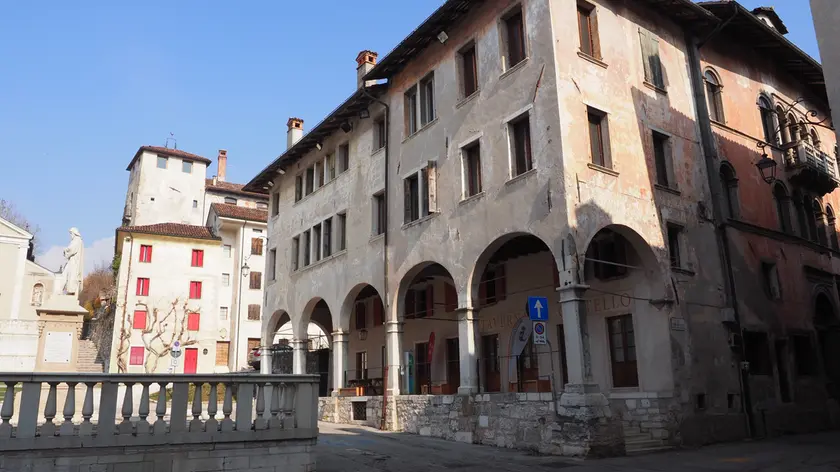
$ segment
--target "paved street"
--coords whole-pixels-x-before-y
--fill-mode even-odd
[[[464,444],[400,433],[383,433],[369,428],[321,423],[317,460],[319,472],[360,472],[383,471],[406,472],[455,469],[466,472],[524,471],[533,472],[551,471],[578,472],[614,471],[641,472],[675,471],[686,472],[703,471],[824,472],[840,470],[840,432],[790,437],[769,441],[747,442],[706,447],[701,449],[587,462],[560,458],[532,455],[524,452]]]

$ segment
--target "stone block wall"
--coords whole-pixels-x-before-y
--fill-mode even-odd
[[[214,471],[218,470],[233,471],[274,472],[279,471],[314,472],[316,468],[314,448],[316,439],[303,440],[287,441],[208,442],[185,445],[130,446],[64,449],[58,448],[28,450],[17,452],[3,452],[0,456],[0,472],[30,471],[35,472],[148,472],[162,472]]]
[[[649,433],[652,439],[661,439],[677,446],[680,442],[679,432],[680,428],[681,406],[674,398],[632,398],[630,399],[610,399],[610,406],[613,412],[621,417],[623,427],[627,430],[638,430],[644,433]]]
[[[382,419],[382,396],[374,397],[319,397],[318,415],[319,421],[341,424],[360,425],[377,428],[380,427]],[[353,413],[354,403],[365,403],[365,419],[355,419]]]

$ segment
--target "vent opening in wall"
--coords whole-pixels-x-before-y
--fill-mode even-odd
[[[701,411],[706,409],[706,396],[704,393],[700,393],[696,395],[695,402],[695,406],[696,410]]]
[[[352,402],[352,419],[355,421],[367,421],[367,402]]]

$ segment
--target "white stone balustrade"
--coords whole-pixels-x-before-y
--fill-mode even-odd
[[[223,375],[36,374],[0,373],[0,386],[5,386],[0,413],[0,451],[20,451],[33,449],[178,444],[193,444],[207,442],[236,442],[254,440],[285,440],[316,439],[317,433],[318,376],[308,375],[227,374]]]

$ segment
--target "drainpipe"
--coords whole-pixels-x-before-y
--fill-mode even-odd
[[[235,337],[232,338],[235,344],[234,349],[234,369],[238,368],[238,358],[240,339],[241,308],[242,304],[242,287],[243,283],[242,276],[242,267],[243,267],[245,232],[246,222],[243,222],[242,227],[240,250],[240,257],[239,268],[235,272],[237,276],[238,291],[237,300],[237,310],[235,322]]]
[[[719,254],[726,281],[724,287],[727,298],[732,307],[735,323],[735,330],[741,338],[743,333],[738,306],[736,285],[731,262],[731,249],[727,231],[727,224],[723,216],[722,190],[720,180],[715,178],[718,174],[716,158],[717,152],[707,106],[702,75],[702,66],[699,55],[700,48],[724,28],[721,25],[699,43],[692,35],[687,33],[686,38],[690,74],[703,152],[712,200],[713,220],[720,250]],[[738,362],[738,366],[742,405],[745,415],[745,425],[748,436],[753,436],[753,415],[749,384],[749,375]],[[746,359],[743,342],[741,342],[740,359]]]
[[[385,110],[385,137],[384,164],[385,171],[384,180],[384,219],[385,221],[383,237],[384,248],[383,261],[383,303],[386,308],[391,305],[388,303],[389,285],[389,227],[388,223],[389,207],[389,176],[390,170],[389,163],[390,141],[389,137],[390,131],[390,106],[386,103],[369,92],[367,86],[360,89],[363,95],[383,106]],[[385,366],[383,373],[383,387],[382,416],[379,429],[384,430],[386,425],[387,397],[388,386],[389,366]],[[388,344],[386,328],[386,345]]]

